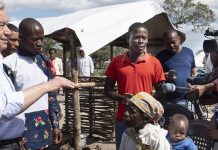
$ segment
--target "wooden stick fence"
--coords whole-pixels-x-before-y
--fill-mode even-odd
[[[79,88],[80,92],[80,98],[79,96],[80,104],[81,128],[81,132],[82,134],[86,134],[90,136],[96,136],[103,139],[104,140],[110,140],[114,127],[115,106],[116,106],[114,101],[104,96],[104,87],[103,89],[105,78],[103,77],[96,77],[84,78],[80,77],[79,82],[76,87]],[[74,118],[74,110],[73,112],[74,105],[73,94],[73,90],[66,89],[65,94],[65,105],[66,115],[64,129],[66,132],[73,136],[74,128],[73,130]]]

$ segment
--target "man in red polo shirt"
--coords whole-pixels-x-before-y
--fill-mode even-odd
[[[126,127],[123,121],[124,114],[126,106],[125,107],[125,102],[128,98],[129,93],[133,95],[139,92],[143,91],[152,94],[152,89],[154,85],[155,90],[158,91],[162,90],[162,85],[165,80],[164,72],[160,63],[155,57],[151,56],[147,53],[148,33],[147,29],[143,23],[135,23],[130,26],[128,33],[129,51],[121,55],[114,58],[108,67],[105,74],[107,76],[105,84],[105,95],[117,101],[118,101],[118,109],[116,117],[115,129],[116,143],[116,149],[118,150],[121,140],[122,134],[126,128]],[[114,92],[113,88],[114,88],[116,81],[118,88],[118,93]]]

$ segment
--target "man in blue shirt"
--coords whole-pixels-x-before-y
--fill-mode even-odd
[[[163,68],[164,72],[167,73],[171,70],[175,70],[175,75],[176,79],[172,80],[168,78],[166,81],[175,84],[175,86],[183,87],[187,87],[188,83],[186,81],[187,78],[192,76],[195,75],[195,64],[194,55],[191,49],[190,49],[186,47],[182,47],[182,42],[184,42],[182,39],[181,35],[175,30],[171,29],[164,33],[164,41],[166,45],[166,49],[165,49],[158,54],[157,57],[161,63]],[[185,92],[184,90],[176,90],[175,92],[171,93],[166,93],[165,100],[183,105],[187,106],[186,105],[184,98]]]

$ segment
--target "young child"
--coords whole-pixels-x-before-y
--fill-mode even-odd
[[[172,146],[172,150],[197,150],[197,148],[194,143],[192,139],[186,135],[188,128],[189,124],[188,120],[186,116],[182,114],[176,114],[172,116],[169,126],[168,130],[167,139],[171,145]]]
[[[166,138],[167,132],[166,130],[160,128],[160,127],[157,122],[162,116],[164,112],[164,110],[161,104],[149,94],[144,92],[140,92],[131,98],[127,107],[127,111],[125,113],[125,121],[127,125],[128,126],[129,126],[123,134],[119,150],[170,150],[170,145]]]

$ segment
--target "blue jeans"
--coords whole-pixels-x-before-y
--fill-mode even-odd
[[[116,150],[120,150],[119,149],[121,142],[123,132],[125,131],[127,127],[126,126],[124,122],[122,121],[116,121],[115,124],[115,132],[116,146]]]

